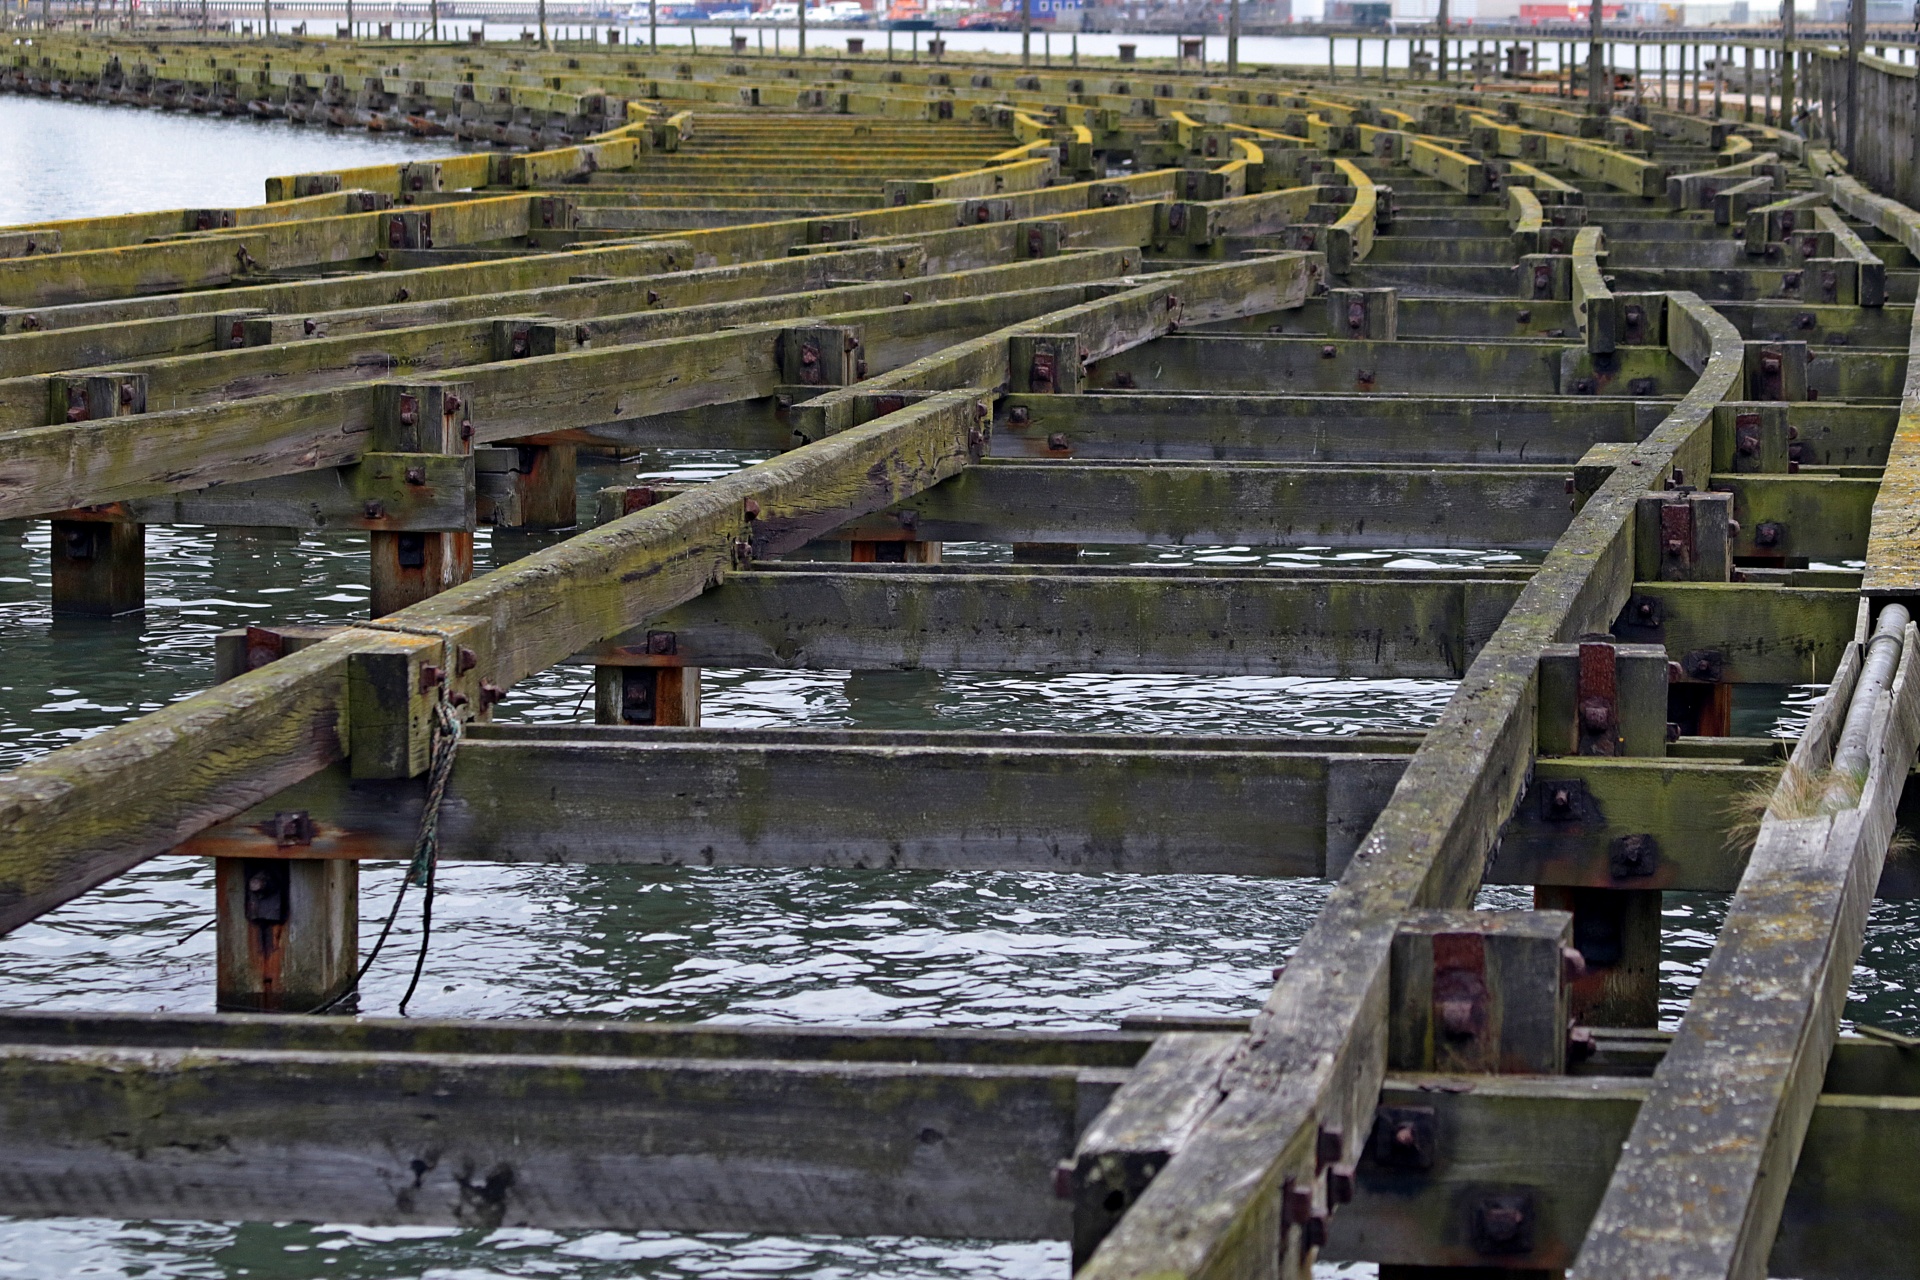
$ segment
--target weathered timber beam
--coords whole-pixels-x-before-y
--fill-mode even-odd
[[[908,668],[1041,671],[1176,671],[1198,675],[1262,674],[1359,678],[1458,679],[1524,585],[1524,575],[1499,579],[1457,578],[1443,570],[1328,577],[1271,573],[979,572],[957,564],[908,573],[889,565],[866,571],[787,570],[732,575],[721,588],[649,622],[649,630],[674,632],[678,660],[700,667]],[[595,661],[618,660],[622,637],[594,653]]]
[[[1433,394],[1442,390],[1473,394],[1495,385],[1529,397],[1572,393],[1572,387],[1562,385],[1563,352],[1579,349],[1551,342],[1475,342],[1424,340],[1388,342],[1224,335],[1177,334],[1102,363],[1088,373],[1088,389],[1137,388],[1144,391],[1259,392],[1283,387],[1292,392],[1315,394]],[[1637,362],[1629,373],[1600,388],[1607,395],[1677,396],[1692,384],[1694,374],[1658,348],[1631,348],[1620,358]]]
[[[1155,1033],[1139,1031],[1069,1031],[678,1023],[617,1020],[488,1018],[482,1019],[400,1018],[295,1015],[92,1012],[0,1008],[0,1044],[89,1047],[482,1055],[723,1059],[1128,1068],[1151,1046]],[[1883,1069],[1872,1076],[1881,1086],[1895,1082]]]
[[[1372,1157],[1370,1142],[1357,1171],[1355,1200],[1332,1215],[1326,1261],[1364,1260],[1397,1265],[1559,1269],[1571,1263],[1650,1086],[1644,1079],[1597,1077],[1396,1077],[1386,1080],[1378,1101],[1384,1107],[1418,1108],[1430,1113],[1437,1138],[1432,1165],[1425,1170],[1387,1167]],[[1920,1225],[1920,1204],[1909,1181],[1885,1175],[1920,1138],[1920,1098],[1829,1093],[1817,1097],[1798,1169],[1782,1175],[1788,1207],[1764,1274],[1839,1280],[1860,1276],[1913,1277],[1920,1273],[1907,1243]],[[1473,1220],[1493,1197],[1511,1197],[1522,1206],[1529,1229],[1524,1250],[1489,1251]]]
[[[299,222],[273,223],[225,234],[160,241],[156,243],[0,260],[0,300],[12,308],[41,307],[212,288],[234,283],[260,272],[371,258],[378,248],[407,246],[428,235],[447,245],[526,234],[529,202],[526,196],[499,196],[439,207],[431,212],[432,232],[423,230],[429,214],[394,211],[351,214]]]
[[[1128,351],[1185,324],[1297,308],[1305,304],[1325,278],[1325,259],[1319,254],[1290,252],[1222,264],[1190,268],[1152,276],[1149,282],[1102,300],[1049,315],[1028,325],[999,330],[865,381],[858,387],[830,391],[793,411],[795,432],[801,439],[817,439],[854,423],[859,399],[877,394],[976,387],[1006,388],[1016,374],[1024,381],[1029,371],[1010,369],[1011,340],[1029,334],[1075,334],[1079,360],[1093,362]]]
[[[0,514],[32,514],[351,462],[357,457],[381,401],[378,384],[362,383],[287,396],[270,396],[166,413],[139,414],[0,433]],[[771,395],[783,384],[782,325],[771,323],[611,347],[467,366],[457,374],[471,389],[475,442],[496,441]],[[1046,332],[1068,324],[1096,351],[1121,350],[1161,333],[1168,320],[1168,299],[1202,314],[1237,314],[1278,305],[1288,295],[1304,300],[1317,258],[1296,254],[1155,276],[1152,282],[1058,311],[1034,313],[1056,298],[1046,289],[1019,294],[1013,312],[1030,317],[1014,328]],[[988,373],[995,357],[1004,372],[1009,330],[999,329],[868,380],[858,395],[926,367],[952,368],[944,386],[995,385]],[[991,321],[960,308],[957,339]],[[847,396],[837,423],[851,426],[852,395]],[[884,316],[868,311],[853,316],[871,321]]]
[[[914,279],[910,288],[897,283],[857,283],[820,273],[810,289],[698,305],[664,306],[658,289],[623,281],[617,295],[603,291],[592,300],[603,305],[616,299],[637,310],[607,312],[602,305],[570,318],[515,319],[498,304],[474,318],[383,329],[372,354],[365,333],[331,334],[332,316],[313,321],[316,333],[303,337],[308,320],[286,317],[234,320],[244,335],[263,326],[271,332],[261,339],[218,350],[119,364],[112,372],[145,376],[147,411],[181,409],[266,393],[282,395],[308,389],[436,371],[450,377],[460,367],[531,355],[548,355],[700,335],[726,328],[804,319],[817,323],[874,324],[868,363],[879,373],[977,331],[1084,301],[1075,286],[1118,277],[1137,265],[1137,252],[1095,251]],[[0,380],[0,429],[21,429],[47,422],[48,378],[24,376]],[[73,330],[43,335],[53,340],[93,331]],[[756,274],[739,268],[735,278]]]
[[[1594,443],[1633,443],[1655,428],[1670,406],[1654,401],[1556,397],[1174,394],[1140,392],[1041,396],[1009,395],[998,408],[993,454],[1006,457],[1141,458],[1200,461],[1289,461],[1345,463],[1576,463]]]
[[[1545,645],[1605,628],[1628,600],[1633,576],[1633,520],[1639,500],[1679,467],[1690,473],[1711,459],[1713,406],[1743,385],[1744,344],[1733,327],[1690,293],[1668,295],[1667,346],[1698,378],[1665,422],[1630,452],[1580,511],[1471,668],[1461,688],[1415,755],[1395,792],[1288,964],[1257,1020],[1246,1050],[1220,1083],[1225,1096],[1111,1232],[1081,1272],[1082,1280],[1113,1280],[1145,1274],[1197,1276],[1232,1272],[1304,1276],[1314,1251],[1280,1216],[1278,1200],[1284,1177],[1315,1187],[1322,1125],[1353,1135],[1367,1133],[1385,1069],[1384,1031],[1391,947],[1402,913],[1415,907],[1464,905],[1471,900],[1500,827],[1510,814],[1533,760],[1539,656]]]
[[[715,304],[829,287],[834,281],[898,279],[924,276],[924,255],[901,246],[852,246],[830,253],[690,270],[663,269],[660,263],[578,283],[545,281],[525,287],[511,287],[505,278],[497,290],[439,292],[402,285],[383,288],[376,301],[362,299],[367,290],[325,292],[327,281],[273,287],[280,292],[220,291],[193,296],[200,304],[181,314],[115,321],[95,318],[71,325],[52,325],[36,314],[36,329],[7,328],[0,313],[0,369],[6,376],[112,364],[211,349],[232,343],[232,320],[224,334],[215,331],[218,317],[259,311],[259,316],[241,322],[242,341],[372,333],[420,325],[512,315],[540,315],[571,319],[632,312],[647,306],[666,308]]]
[[[0,1052],[0,1157],[10,1169],[0,1199],[6,1213],[441,1224],[486,1229],[508,1226],[1058,1239],[1067,1233],[1068,1206],[1049,1195],[1053,1165],[1071,1153],[1077,1131],[1127,1077],[1124,1068],[395,1052],[75,1048],[17,1045]]]
[[[468,670],[448,683],[478,706],[482,680],[499,689],[702,592],[743,559],[790,550],[865,510],[883,508],[959,471],[977,451],[988,406],[966,394],[935,397],[810,447],[799,449],[540,552],[392,615],[403,626],[440,633],[475,653]],[[12,928],[345,757],[354,744],[343,721],[351,656],[370,647],[369,637],[407,653],[408,675],[443,646],[430,640],[401,644],[389,634],[350,631],[0,777],[0,930]],[[417,768],[424,767],[429,687],[410,682],[404,722],[350,727]]]
[[[841,536],[884,538],[912,537],[945,541],[1300,545],[1360,548],[1444,547],[1546,549],[1563,533],[1569,519],[1565,468],[1517,466],[1395,467],[1244,463],[1210,466],[1187,463],[1018,462],[991,460],[959,481],[847,529]]]
[[[977,736],[852,734],[830,741],[807,735],[706,731],[700,736],[614,733],[582,726],[572,738],[524,737],[503,727],[462,745],[441,817],[442,856],[477,860],[713,866],[774,866],[1319,876],[1330,856],[1340,862],[1386,800],[1406,761],[1402,750],[1321,752],[1313,740],[1025,735],[1010,743]],[[179,846],[181,852],[218,856],[405,857],[411,845],[424,790],[418,782],[359,782],[334,768]],[[315,829],[311,843],[288,851],[269,836],[275,812],[307,813]],[[622,785],[637,769],[652,780],[644,790]]]
[[[1909,598],[1920,594],[1920,438],[1920,307],[1914,308],[1906,374],[1894,436],[1879,489],[1872,508],[1866,547],[1866,569],[1862,593],[1879,598]],[[1920,216],[1907,215],[1914,225],[1913,243],[1920,243]]]

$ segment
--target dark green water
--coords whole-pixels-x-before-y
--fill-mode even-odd
[[[1231,878],[757,871],[712,872],[449,864],[442,873],[433,950],[416,1011],[445,1016],[570,1016],[1097,1029],[1142,1012],[1250,1013],[1324,897],[1320,884]],[[302,1225],[0,1220],[0,1277],[580,1277],[763,1276],[1064,1277],[1064,1245],[537,1231],[465,1232]],[[367,566],[361,537],[264,537],[194,528],[149,529],[147,612],[111,623],[54,621],[50,614],[45,524],[0,524],[0,767],[9,767],[194,692],[210,681],[213,634],[250,623],[340,622],[365,615]],[[1445,682],[1136,676],[712,671],[703,680],[708,725],[1338,734],[1429,725],[1451,691]],[[0,184],[0,221],[256,199],[264,175],[422,153],[421,145],[231,122],[0,99],[0,172],[41,174],[37,182]],[[161,859],[0,940],[0,1002],[33,1007],[206,1010],[212,998],[211,869],[191,860]],[[1914,1031],[1912,909],[1880,906],[1854,984],[1854,1016]],[[1513,555],[1420,552],[1339,556],[1310,549],[1138,548],[1089,558],[1230,564],[1348,561],[1405,565],[1515,562]],[[1664,980],[1668,1019],[1677,1017],[1711,942],[1721,904],[1699,896],[1670,895]],[[504,719],[563,721],[586,718],[586,669],[558,668],[520,686],[500,711]],[[644,475],[712,476],[750,459],[684,453],[582,474],[581,492]],[[1810,696],[1805,690],[1743,701],[1736,732],[1776,732],[1796,722]],[[362,1009],[392,1013],[415,938],[403,920],[392,964],[370,976]],[[383,915],[396,869],[372,864],[363,879],[365,911]],[[480,570],[534,546],[481,533]],[[87,156],[126,155],[138,172],[104,183]],[[949,545],[948,559],[1004,558],[1005,548]],[[1524,906],[1523,895],[1500,889],[1489,904]]]

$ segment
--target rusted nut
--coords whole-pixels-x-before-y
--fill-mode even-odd
[[[443,682],[444,674],[440,667],[430,664],[424,664],[421,669],[419,679],[419,692],[426,693],[438,687]]]
[[[404,480],[408,485],[421,486],[426,483],[426,472],[424,467],[409,467],[405,469]]]
[[[646,302],[650,305],[655,305],[659,303],[660,299],[659,293],[655,290],[649,289],[646,293]]]
[[[756,499],[748,498],[743,501],[743,509],[745,517],[748,521],[756,520],[760,513],[760,507]]]
[[[1573,794],[1571,789],[1567,787],[1557,787],[1550,792],[1548,798],[1548,806],[1551,811],[1558,813],[1570,813],[1573,808]]]
[[[1569,476],[1564,479],[1564,492],[1572,496],[1576,491],[1576,483],[1574,477]]]
[[[1337,347],[1331,344],[1321,347],[1321,354],[1322,358],[1329,359],[1335,358],[1338,353]]]
[[[902,300],[903,304],[911,304],[914,300],[914,296],[913,292],[909,290],[905,290],[902,294]]]
[[[1351,1203],[1354,1197],[1356,1186],[1355,1166],[1351,1164],[1336,1164],[1327,1169],[1327,1197],[1330,1204],[1337,1206]]]
[[[1768,521],[1758,524],[1754,536],[1755,544],[1764,547],[1774,547],[1780,543],[1784,530],[1782,525],[1773,521]]]
[[[1026,426],[1031,420],[1031,412],[1027,406],[1014,406],[1009,411],[1008,417],[1010,425],[1019,426]]]
[[[1597,394],[1597,383],[1594,378],[1589,377],[1576,380],[1574,387],[1575,394],[1584,395],[1592,395]]]
[[[491,681],[483,680],[479,689],[481,710],[487,710],[504,698],[507,691]]]
[[[134,390],[130,384],[122,383],[118,389],[118,402],[123,407],[130,407],[134,401]]]
[[[1116,388],[1133,389],[1136,385],[1134,377],[1129,371],[1120,371],[1113,374],[1113,384]]]
[[[444,400],[444,406],[447,413],[458,413],[463,407],[463,400],[456,394],[447,394]]]
[[[1798,288],[1802,281],[1802,271],[1790,271],[1783,274],[1783,286],[1787,288]]]
[[[1059,452],[1069,451],[1070,446],[1068,438],[1064,433],[1053,433],[1048,438],[1047,442],[1049,450]]]
[[[1309,1248],[1321,1248],[1326,1245],[1329,1233],[1328,1227],[1329,1223],[1328,1215],[1323,1211],[1316,1210],[1310,1213],[1306,1221],[1301,1224],[1302,1228],[1303,1244]]]
[[[456,673],[463,674],[473,669],[477,664],[477,654],[473,649],[463,646],[458,648],[456,659]]]
[[[1525,324],[1530,322],[1532,318],[1532,313],[1530,309],[1520,309],[1516,315],[1516,323]]]
[[[396,291],[395,302],[405,302],[410,300],[410,290],[404,287]]]
[[[369,520],[379,520],[384,518],[386,514],[384,504],[378,500],[369,500],[365,503],[364,510],[365,518]]]
[[[1636,617],[1643,624],[1650,625],[1656,621],[1656,611],[1652,602],[1648,600],[1643,600],[1636,607]]]
[[[1438,1001],[1437,1006],[1442,1033],[1449,1039],[1464,1040],[1476,1038],[1485,1022],[1476,1001],[1464,997]]]
[[[312,318],[308,318],[303,321],[303,330],[306,335],[311,336],[315,334],[318,328],[318,322]]]
[[[1587,1027],[1574,1026],[1569,1029],[1567,1041],[1567,1058],[1570,1063],[1577,1063],[1585,1061],[1593,1056],[1597,1048],[1592,1031]]]
[[[1580,701],[1579,712],[1580,720],[1584,729],[1591,733],[1602,733],[1610,727],[1613,721],[1613,709],[1606,700],[1599,698],[1587,698]]]
[[[1531,1196],[1524,1194],[1500,1194],[1484,1197],[1473,1206],[1470,1234],[1475,1251],[1487,1255],[1503,1255],[1522,1254],[1532,1251],[1533,1215]]]

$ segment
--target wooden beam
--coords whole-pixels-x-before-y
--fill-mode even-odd
[[[900,1235],[1059,1239],[1067,1234],[1068,1207],[1047,1193],[1055,1164],[1071,1153],[1076,1133],[1127,1077],[1119,1068],[405,1052],[349,1053],[234,1048],[212,1056],[196,1049],[12,1046],[0,1058],[1,1156],[13,1171],[0,1198],[6,1211],[443,1225]]]

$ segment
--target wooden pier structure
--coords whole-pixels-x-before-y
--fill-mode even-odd
[[[0,228],[0,518],[51,520],[55,611],[108,617],[142,608],[144,527],[178,523],[366,532],[374,617],[340,629],[258,626],[224,637],[207,690],[0,775],[0,928],[13,929],[166,852],[217,858],[218,1005],[204,1015],[0,1011],[0,1213],[1066,1239],[1084,1280],[1305,1276],[1315,1259],[1379,1262],[1383,1278],[1920,1276],[1920,1064],[1911,1041],[1837,1034],[1872,900],[1920,894],[1920,863],[1895,836],[1919,734],[1920,214],[1897,199],[1914,68],[1864,59],[1887,179],[1863,182],[1833,144],[1746,118],[1530,94],[1524,82],[1305,80],[1084,66],[1073,71],[471,48],[124,42],[55,36],[12,46],[0,88],[65,97],[462,119],[467,137],[534,147],[272,179],[263,203]],[[360,965],[358,862],[410,859],[430,887],[434,858],[658,866],[1020,869],[1329,880],[1325,906],[1249,1020],[1142,1019],[1091,1034],[341,1017]],[[1428,732],[1327,737],[704,729],[702,667],[1266,674],[1458,682]],[[1495,567],[1091,565],[1080,548],[1122,545],[1511,550]],[[1663,891],[1731,894],[1725,927],[1676,1030],[1657,1030]],[[769,459],[701,484],[614,486],[575,507],[580,449],[749,449]],[[489,724],[505,690],[568,660],[596,667],[594,724]],[[1733,735],[1738,686],[1825,685],[1799,740]],[[475,577],[475,528],[567,529],[572,536]],[[1534,885],[1533,911],[1474,910],[1482,884]],[[941,561],[947,541],[1010,545],[1011,562]]]

